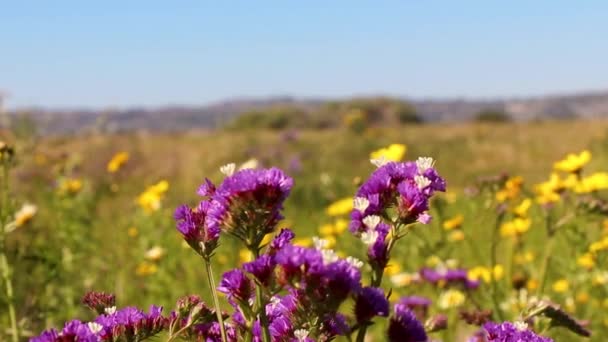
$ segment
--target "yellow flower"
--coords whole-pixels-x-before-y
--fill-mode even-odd
[[[15,217],[14,224],[16,228],[20,227],[24,225],[30,221],[34,217],[37,212],[37,206],[30,204],[26,203],[15,213]]]
[[[145,256],[144,254],[145,259],[152,261],[159,261],[165,254],[165,249],[159,246],[155,246],[145,252]]]
[[[348,214],[352,211],[353,207],[353,198],[349,197],[338,200],[326,208],[326,211],[327,215],[332,216],[340,216]]]
[[[341,234],[347,230],[349,224],[348,221],[342,218],[339,218],[335,220],[334,225],[334,233],[337,235]]]
[[[448,240],[451,242],[455,242],[462,241],[465,239],[465,235],[463,231],[459,229],[454,231],[453,231],[449,233]]]
[[[597,191],[602,190],[608,189],[608,173],[604,172],[598,172],[586,177],[582,179],[575,185],[574,190],[577,193],[589,193]]]
[[[500,232],[501,236],[506,237],[518,236],[528,231],[531,225],[531,220],[528,218],[524,218],[516,217],[512,221],[508,221],[502,224],[500,228]]]
[[[391,275],[389,278],[392,284],[396,287],[401,287],[409,285],[413,282],[416,276],[413,275],[408,273],[399,273],[397,274]]]
[[[141,262],[143,263],[139,264],[135,271],[136,275],[141,276],[146,276],[154,274],[158,271],[158,268],[156,264],[147,262]]]
[[[527,264],[532,262],[533,261],[535,256],[533,252],[529,251],[519,253],[515,254],[515,263],[519,265]]]
[[[438,304],[441,309],[449,309],[458,307],[464,304],[465,299],[465,295],[461,291],[453,289],[449,289],[441,294],[438,301]]]
[[[334,226],[331,224],[324,224],[319,227],[319,234],[323,237],[325,237],[333,235],[335,230],[334,231]]]
[[[426,265],[430,267],[434,267],[440,264],[442,264],[442,261],[438,256],[434,255],[433,255],[426,259]]]
[[[584,166],[588,164],[591,159],[591,154],[589,150],[585,150],[578,154],[574,154],[572,153],[567,155],[564,159],[559,161],[554,164],[554,169],[558,171],[573,173],[579,172]]]
[[[592,278],[592,284],[597,286],[601,286],[607,284],[608,282],[608,272],[597,272],[599,273],[595,273]]]
[[[217,255],[217,260],[220,265],[226,265],[228,262],[228,257],[224,254],[221,254]]]
[[[581,292],[578,292],[575,299],[579,303],[585,304],[586,303],[589,301],[590,297],[588,293],[583,291],[579,291]]]
[[[107,167],[107,171],[110,173],[114,173],[118,171],[125,164],[126,164],[129,159],[129,153],[127,152],[120,152],[116,154],[115,154],[109,162],[108,161]]]
[[[526,217],[527,213],[531,206],[532,202],[529,198],[526,198],[518,205],[513,209],[513,211],[517,216],[522,217]]]
[[[402,144],[392,144],[387,147],[382,148],[372,152],[370,155],[370,159],[377,160],[393,161],[397,162],[402,160],[407,150],[407,146]]]
[[[523,183],[523,177],[519,176],[515,176],[508,179],[505,183],[503,189],[499,190],[496,194],[496,200],[500,202],[504,202],[508,200],[512,200],[518,196],[521,190]]]
[[[577,259],[577,264],[582,267],[588,270],[591,270],[595,265],[595,259],[591,253],[585,253]]]
[[[592,243],[589,248],[589,252],[594,253],[608,249],[608,236],[605,236],[600,240]]]
[[[169,188],[169,184],[166,180],[162,180],[154,185],[148,187],[143,193],[138,196],[137,201],[139,205],[145,212],[150,213],[159,210],[161,206],[161,202]]]
[[[489,268],[481,266],[474,267],[469,270],[467,274],[467,278],[474,280],[482,280],[486,283],[490,283],[493,280],[499,280],[503,277],[504,273],[504,269],[502,265],[494,265],[493,271]]]
[[[58,189],[58,193],[61,195],[72,194],[77,194],[82,188],[83,184],[82,180],[75,178],[64,178],[59,181]]]
[[[129,229],[128,227],[127,233],[129,237],[136,237],[138,234],[138,229],[135,227],[130,227]]]
[[[528,291],[533,291],[537,289],[539,285],[539,283],[537,280],[533,279],[529,279],[526,283],[526,287]]]
[[[554,292],[561,293],[567,292],[569,289],[569,284],[568,280],[564,279],[561,279],[553,283],[552,288]]]
[[[393,259],[390,259],[388,263],[387,262],[387,267],[385,268],[385,272],[388,276],[392,276],[397,274],[401,272],[401,268],[400,264]]]
[[[312,246],[312,240],[309,238],[297,238],[293,240],[293,245],[298,246],[304,247],[308,247]]]
[[[252,261],[254,256],[252,252],[246,249],[241,249],[239,252],[239,259],[240,263],[244,263]]]
[[[458,228],[462,225],[464,221],[464,217],[462,214],[458,214],[452,218],[447,220],[443,222],[443,228],[446,230],[451,230],[457,228]]]

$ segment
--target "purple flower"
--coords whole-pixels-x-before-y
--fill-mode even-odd
[[[526,323],[514,324],[506,322],[499,324],[492,322],[487,322],[483,327],[486,332],[486,337],[488,342],[492,341],[501,342],[552,342],[553,340],[549,338],[537,335],[532,331],[528,329]]]
[[[376,240],[368,249],[368,258],[373,267],[379,269],[384,269],[387,264],[389,259],[388,250],[388,241],[385,240],[390,230],[390,226],[381,221],[375,229],[376,232],[378,232],[378,236]]]
[[[30,342],[51,342],[62,341],[69,342],[74,341],[93,342],[102,341],[101,337],[96,332],[92,331],[89,325],[78,320],[73,320],[66,323],[62,331],[58,332],[53,329],[43,332],[40,336],[30,339]]]
[[[390,320],[387,333],[388,341],[395,342],[427,342],[427,337],[423,326],[417,319],[413,312],[408,309],[405,305],[400,304],[396,304],[394,308],[394,313]]]
[[[94,311],[100,314],[104,313],[106,308],[109,308],[115,306],[115,295],[102,292],[96,292],[92,291],[87,293],[86,293],[82,300],[83,304],[84,304]]]
[[[215,193],[216,189],[215,185],[208,179],[206,178],[204,182],[199,188],[197,191],[197,194],[204,197],[209,197],[211,196]]]
[[[382,289],[371,287],[365,287],[360,290],[356,297],[354,310],[356,319],[359,324],[370,321],[373,317],[378,316],[387,317],[389,312],[389,303]]]
[[[269,169],[247,169],[241,170],[226,178],[216,190],[212,197],[208,213],[208,224],[210,228],[216,229],[221,228],[234,235],[250,246],[258,246],[266,234],[271,232],[282,217],[280,213],[283,207],[283,203],[287,197],[293,185],[293,180],[276,167]]]
[[[141,339],[155,335],[163,329],[167,320],[161,314],[163,308],[152,305],[147,314],[140,310],[134,307],[127,307],[108,314],[98,316],[94,322],[102,326],[101,336],[105,339],[115,340],[122,339],[130,340],[135,337]]]
[[[209,257],[213,251],[217,247],[220,231],[218,227],[210,227],[207,223],[208,216],[207,214],[210,206],[210,202],[206,200],[199,203],[197,207],[193,209],[183,204],[177,208],[174,215],[177,230],[182,234],[186,242],[198,253],[205,257]]]
[[[432,302],[431,300],[425,297],[417,296],[409,296],[407,297],[403,297],[399,300],[398,304],[402,305],[406,307],[415,313],[417,318],[422,320],[427,317],[428,309]]]
[[[253,284],[250,279],[246,277],[244,273],[239,269],[234,269],[223,274],[222,279],[217,290],[220,292],[227,294],[229,299],[235,299],[241,302],[248,303],[249,299],[253,297]]]
[[[274,237],[274,238],[271,242],[269,248],[269,253],[272,254],[276,253],[277,251],[281,249],[288,244],[294,239],[295,235],[290,229],[284,228]]]
[[[220,326],[218,322],[211,322],[197,325],[194,327],[198,335],[204,339],[196,339],[201,341],[210,342],[220,342],[222,341],[221,337]],[[225,324],[226,335],[229,342],[236,342],[237,340],[236,331],[232,325]]]
[[[276,264],[273,257],[267,254],[263,254],[254,261],[243,264],[243,269],[247,272],[253,275],[262,285],[267,286],[270,284],[275,267]]]
[[[469,279],[467,274],[467,270],[463,269],[443,269],[439,270],[424,267],[419,272],[422,279],[434,285],[444,284],[450,286],[456,285],[460,285],[467,289],[475,289],[479,287],[480,282],[475,280]]]
[[[339,313],[337,313],[332,315],[328,315],[324,320],[321,327],[322,334],[329,340],[336,336],[340,336],[345,335],[349,333],[350,329],[345,316]]]
[[[290,320],[287,316],[280,316],[273,319],[269,326],[270,333],[274,340],[281,341],[292,335],[293,328],[292,324]]]

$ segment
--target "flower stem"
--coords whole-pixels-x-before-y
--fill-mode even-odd
[[[496,279],[493,279],[493,274],[495,267],[497,264],[497,249],[499,241],[498,238],[498,234],[504,215],[505,214],[501,213],[497,217],[494,229],[492,230],[491,251],[490,256],[491,260],[491,264],[490,269],[491,269],[492,279],[491,283],[492,291],[491,297],[494,308],[494,310],[500,321],[504,321],[504,318],[498,302],[498,286]]]
[[[551,260],[552,251],[554,242],[554,231],[551,225],[551,216],[547,212],[545,219],[545,225],[547,233],[547,238],[544,256],[543,257],[540,271],[539,276],[539,283],[537,295],[538,298],[542,298],[547,279],[548,270]]]
[[[210,261],[208,258],[204,258],[205,263],[208,282],[212,295],[218,323],[220,326],[220,330],[222,342],[227,342],[227,338],[221,310],[220,304],[215,285],[215,281],[214,279]]]
[[[256,305],[259,311],[261,329],[262,331],[262,338],[263,342],[271,342],[271,338],[269,328],[269,324],[268,319],[266,315],[266,303],[264,302],[262,285],[256,282]],[[260,253],[258,247],[250,247],[250,249],[256,259],[258,258]]]
[[[6,254],[6,245],[5,228],[8,222],[9,214],[9,206],[8,202],[9,184],[8,175],[9,166],[5,162],[2,166],[2,202],[0,206],[1,211],[0,216],[0,266],[2,270],[2,278],[5,285],[9,317],[12,333],[12,342],[19,342],[19,335],[14,300],[14,296],[12,284],[12,273]]]

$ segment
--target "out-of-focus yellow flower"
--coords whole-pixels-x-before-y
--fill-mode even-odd
[[[525,252],[520,252],[515,254],[514,258],[514,262],[518,265],[522,265],[531,263],[534,259],[535,255],[532,251],[523,251]]]
[[[410,285],[418,276],[419,275],[415,275],[407,273],[400,273],[390,276],[389,278],[394,287],[401,287]]]
[[[526,287],[528,291],[533,291],[537,289],[539,285],[539,282],[535,279],[529,279],[526,283]]]
[[[554,164],[554,170],[561,171],[571,173],[576,173],[580,171],[583,167],[589,163],[592,157],[590,151],[585,150],[578,154],[571,153],[567,155],[564,159],[559,161]]]
[[[596,286],[602,286],[606,284],[608,284],[608,272],[598,272],[592,275],[592,284]]]
[[[451,230],[457,228],[458,228],[462,225],[464,221],[464,217],[462,214],[458,214],[452,218],[447,220],[443,222],[443,228],[446,230]]]
[[[528,218],[523,218],[517,217],[512,220],[503,223],[500,228],[500,232],[501,236],[505,237],[509,237],[518,236],[528,231],[531,225],[531,220]]]
[[[293,240],[293,245],[298,246],[304,247],[308,247],[312,246],[312,240],[309,238],[297,238]]]
[[[115,173],[125,164],[126,164],[129,159],[129,153],[124,151],[122,152],[116,153],[108,163],[107,166],[107,171],[110,173]]]
[[[464,304],[465,299],[465,295],[461,291],[453,289],[449,289],[441,294],[438,301],[438,304],[441,309],[449,309],[458,307]]]
[[[546,204],[558,202],[561,198],[559,194],[566,189],[572,189],[576,187],[578,183],[577,176],[573,174],[569,174],[566,178],[562,178],[558,173],[552,172],[548,180],[544,182],[537,184],[534,188],[534,190],[537,195],[537,202],[541,204]]]
[[[602,190],[608,189],[608,173],[604,172],[598,172],[583,178],[578,182],[574,188],[575,193],[589,193]]]
[[[567,279],[560,279],[553,283],[552,288],[554,292],[560,293],[564,293],[568,291],[569,289],[569,283]]]
[[[435,267],[440,264],[442,264],[442,260],[437,256],[435,255],[431,255],[433,256],[428,257],[426,261],[426,265],[430,267]]]
[[[529,198],[526,198],[518,205],[514,208],[513,209],[513,213],[518,216],[521,217],[527,217],[527,214],[531,206],[532,202]]]
[[[340,216],[348,214],[352,211],[353,207],[353,198],[349,197],[347,197],[339,200],[333,203],[326,208],[326,211],[327,215],[332,216]]]
[[[159,246],[155,246],[146,251],[144,256],[146,260],[153,261],[159,261],[165,254],[165,249]]]
[[[147,262],[143,262],[138,265],[135,272],[137,276],[146,276],[154,274],[158,271],[158,266],[154,263]]]
[[[515,176],[508,179],[505,183],[504,187],[496,193],[496,200],[501,203],[506,201],[515,199],[519,194],[521,190],[523,183],[523,177],[519,176]]]
[[[452,242],[457,242],[462,241],[465,239],[465,235],[463,231],[459,229],[457,230],[455,230],[449,233],[448,238],[449,241]]]
[[[75,178],[63,178],[59,180],[57,192],[61,195],[71,195],[76,194],[82,189],[83,185],[83,183],[81,179]]]
[[[169,188],[169,184],[166,180],[162,180],[154,185],[148,187],[143,193],[138,196],[137,201],[139,205],[145,212],[150,213],[159,210],[161,207],[161,202]]]
[[[604,237],[598,241],[592,243],[589,248],[589,252],[594,253],[596,253],[600,251],[607,250],[608,248],[608,236],[606,236]]]
[[[471,268],[468,272],[467,275],[468,278],[474,280],[482,280],[486,283],[490,283],[493,280],[499,280],[503,277],[504,273],[504,267],[501,265],[495,265],[493,269],[487,267],[479,266]]]
[[[127,233],[129,237],[136,237],[138,234],[138,229],[135,227],[130,227],[129,229],[128,227]]]
[[[582,267],[588,270],[591,270],[595,265],[595,260],[594,256],[590,253],[585,253],[577,259],[577,264]]]
[[[449,204],[453,204],[456,202],[457,198],[457,194],[453,191],[446,191],[443,196],[445,199]]]
[[[37,206],[32,204],[26,203],[15,213],[15,217],[14,224],[16,228],[20,227],[24,225],[30,221],[36,214],[38,209]]]
[[[370,159],[374,160],[378,160],[393,161],[397,162],[402,160],[407,150],[407,146],[402,144],[392,144],[387,147],[382,148],[372,152],[370,155]]]
[[[588,293],[584,291],[581,291],[577,293],[575,298],[576,302],[583,304],[589,302],[590,297]]]
[[[239,252],[239,259],[240,263],[244,263],[252,261],[254,257],[252,252],[246,249],[241,249]]]
[[[343,233],[347,230],[349,224],[348,221],[342,218],[339,218],[335,220],[334,225],[334,234],[339,235]]]
[[[334,231],[334,226],[331,224],[326,223],[326,224],[321,225],[319,228],[319,234],[323,237],[330,236],[334,234],[335,230]]]
[[[229,261],[227,256],[224,254],[218,254],[216,258],[217,262],[221,265],[226,265],[228,262]]]
[[[392,276],[398,274],[402,271],[401,268],[400,263],[394,260],[395,259],[390,259],[388,263],[387,262],[387,266],[385,269],[385,274],[389,275],[387,276]]]

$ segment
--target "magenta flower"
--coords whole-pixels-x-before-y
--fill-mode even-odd
[[[365,323],[371,320],[373,317],[378,316],[386,317],[389,313],[389,303],[382,289],[371,287],[365,287],[360,290],[356,297],[354,310],[356,319],[359,324]]]
[[[528,329],[527,324],[523,323],[516,323],[504,322],[500,324],[492,322],[487,322],[483,327],[486,332],[486,338],[488,342],[552,342],[553,340],[549,338],[537,335],[532,331]]]
[[[417,319],[413,312],[408,309],[404,304],[396,304],[394,307],[394,313],[390,320],[387,333],[388,341],[393,342],[426,342],[428,339],[423,326]]]
[[[210,205],[208,199],[200,202],[196,208],[191,208],[185,205],[179,206],[176,210],[174,216],[176,223],[177,230],[181,233],[185,240],[197,253],[206,258],[210,257],[217,246],[220,233],[219,227],[209,227],[208,222],[208,212]]]

